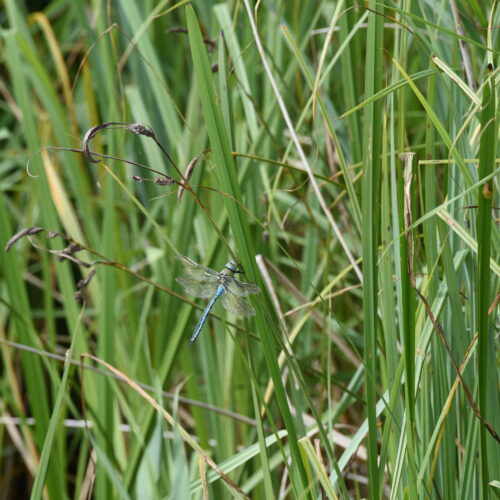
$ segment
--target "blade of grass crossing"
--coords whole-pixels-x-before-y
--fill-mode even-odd
[[[43,490],[47,473],[48,466],[52,456],[52,449],[55,443],[57,426],[61,423],[61,416],[63,409],[63,402],[67,389],[69,376],[72,365],[69,361],[73,359],[73,354],[76,344],[77,332],[73,332],[72,339],[70,347],[66,353],[66,359],[62,376],[57,393],[56,399],[52,413],[40,459],[40,463],[30,496],[30,500],[36,500],[42,498]]]
[[[348,207],[352,207],[352,218],[356,229],[361,228],[361,211],[355,189],[351,173],[340,142],[335,131],[334,122],[333,118],[329,112],[327,103],[323,97],[323,93],[318,93],[315,97],[321,113],[325,121],[325,126],[328,130],[336,152],[337,152],[339,164],[350,200]],[[286,27],[283,25],[282,30],[290,46],[311,89],[313,88],[314,83],[314,79],[309,66],[308,61],[305,60],[303,52],[299,47]],[[311,96],[302,114],[301,119],[306,113],[312,105],[313,100],[313,96]],[[326,72],[320,81],[322,85],[324,77],[328,76]],[[289,148],[293,145],[291,140]],[[297,122],[300,124],[301,120]]]
[[[409,233],[407,237],[403,237],[400,243],[402,305],[402,326],[405,367],[405,408],[406,412],[405,425],[407,438],[406,447],[406,457],[408,465],[408,480],[411,484],[415,484],[416,477],[414,460],[415,446],[414,440],[415,426],[415,295],[411,283],[411,274],[414,260],[413,249],[409,242],[414,236]],[[411,217],[413,201],[412,191],[413,159],[414,153],[402,153],[403,172],[398,179],[400,222],[400,232],[404,232],[407,226],[408,217]],[[416,491],[410,488],[408,492],[409,498],[416,498]]]
[[[414,234],[410,234],[401,240],[401,268],[402,272],[401,279],[402,301],[403,340],[405,363],[405,407],[406,412],[405,427],[407,435],[407,442],[406,457],[408,465],[408,479],[411,485],[416,483],[415,457],[415,445],[414,438],[416,425],[415,418],[415,318],[415,294],[410,282],[414,259],[413,248],[409,248],[407,242],[412,240]],[[400,206],[400,222],[402,231],[406,223],[406,214],[403,210],[408,210],[408,215],[412,217],[414,202],[414,191],[411,187],[413,171],[413,154],[407,154],[403,160],[404,175],[400,176],[399,182]],[[398,93],[398,106],[397,110],[398,116],[397,147],[400,152],[404,152],[407,141],[406,121],[407,107],[407,87],[402,87]],[[408,59],[408,30],[401,30],[396,33],[399,41],[395,49],[399,52],[397,56],[404,66]],[[416,499],[417,491],[413,488],[409,488],[409,498]],[[405,0],[403,4],[403,10],[409,10],[411,1]],[[403,186],[401,177],[405,177]],[[402,211],[403,199],[405,207]]]
[[[224,191],[238,200],[242,200],[228,139],[220,111],[216,103],[209,63],[198,23],[192,7],[186,7],[188,30],[195,75],[197,80],[208,133],[213,152],[215,165],[220,172],[220,179]],[[297,442],[297,435],[295,425],[290,410],[277,361],[274,345],[270,336],[269,324],[261,309],[257,307],[256,324],[261,337],[264,354],[270,374],[275,386],[275,392],[285,425],[290,437],[290,447],[292,462],[292,469],[299,474],[291,473],[292,483],[296,494],[299,495],[307,489],[307,478]],[[251,277],[255,279],[259,276],[254,257],[253,245],[246,222],[246,215],[237,204],[227,199],[226,206],[228,216],[235,241],[243,266]],[[269,300],[265,294],[262,302],[267,305],[266,309],[272,310]]]
[[[106,460],[103,455],[112,462],[115,456],[113,447],[114,433],[114,413],[115,401],[114,390],[104,376],[98,380],[98,405],[95,411],[96,418],[103,432],[96,435],[96,441],[102,454],[97,462],[96,479],[96,498],[111,498],[113,493],[112,479],[106,466]],[[113,269],[101,269],[99,276],[99,282],[102,292],[102,298],[98,305],[98,326],[100,334],[98,338],[97,353],[100,358],[110,363],[115,363],[115,332],[114,328],[115,316],[116,274]],[[117,228],[115,201],[117,188],[114,180],[109,175],[104,178],[102,184],[103,202],[103,219],[100,233],[102,237],[98,244],[102,252],[106,255],[115,255],[116,226]],[[110,121],[118,121],[119,113],[116,107],[115,80],[115,73],[109,70],[101,72],[103,87],[99,94],[104,115]],[[114,68],[113,46],[110,40],[104,39],[96,47],[100,59],[106,68]],[[106,6],[102,5],[97,16],[97,32],[104,32],[107,26]],[[111,151],[118,151],[116,137],[110,134],[108,143]]]
[[[141,36],[137,42],[137,46],[141,54],[149,64],[142,66],[147,77],[145,80],[143,74],[136,76],[138,82],[147,81],[148,86],[150,86],[155,102],[159,108],[159,116],[162,118],[164,130],[173,145],[179,145],[182,143],[181,138],[181,129],[179,119],[170,97],[158,75],[162,74],[162,65],[157,53],[154,49],[150,36]],[[122,16],[133,33],[142,32],[145,22],[141,13],[140,4],[131,0],[123,0],[120,4]]]
[[[246,119],[245,121],[252,140],[257,139],[258,131],[257,119],[253,103],[250,99],[251,91],[248,77],[238,40],[232,25],[229,11],[228,4],[224,3],[220,3],[214,6],[214,13],[224,34],[224,42],[227,46],[231,57],[234,71],[238,79],[240,86],[240,96],[245,113]]]
[[[342,68],[341,74],[342,84],[342,91],[344,94],[344,101],[347,109],[353,108],[357,103],[361,101],[359,94],[359,85],[357,76],[354,69],[355,61],[360,59],[357,53],[357,44],[350,42],[340,56]],[[360,162],[362,157],[361,145],[362,145],[359,118],[358,114],[353,114],[348,118],[349,124],[349,129],[352,133],[351,148],[351,161],[354,163]],[[354,24],[351,9],[339,18],[340,39],[347,39],[349,32]]]
[[[434,218],[431,218],[422,225],[426,250],[425,254],[426,260],[426,266],[428,270],[433,268],[438,257],[438,247],[436,222]],[[424,188],[423,194],[424,198],[422,205],[425,207],[425,213],[429,212],[436,207],[436,188],[437,182],[436,169],[424,166],[423,178]],[[432,122],[426,114],[426,140],[425,155],[426,159],[434,158],[436,153],[435,148],[435,135]],[[427,92],[429,104],[434,108],[435,104],[436,79],[435,75],[430,75],[428,81]],[[428,295],[429,301],[431,304],[436,295],[438,286],[437,274],[433,273],[428,286]]]
[[[473,184],[474,180],[466,163],[454,144],[449,134],[447,129],[439,119],[434,109],[430,105],[428,100],[423,95],[414,82],[397,61],[393,59],[393,61],[422,105],[425,109],[427,115],[432,121],[437,132],[441,137],[442,140],[452,153],[453,158],[456,160],[458,167],[464,178],[467,188]]]
[[[394,255],[392,251],[387,252],[383,251],[392,239],[391,230],[391,217],[390,213],[391,187],[388,161],[389,157],[387,149],[387,120],[384,118],[384,129],[381,195],[381,243],[383,256],[380,261],[379,271],[380,287],[382,292],[380,298],[381,322],[384,338],[383,342],[386,364],[381,366],[382,371],[381,376],[383,386],[389,388],[401,384],[396,378],[397,369],[400,358],[397,348],[398,340],[398,330],[395,318],[397,317],[395,305],[395,299],[393,277],[394,272],[393,267]],[[390,461],[391,470],[394,470],[397,450],[397,443],[400,437],[400,431],[397,424],[402,427],[403,408],[399,396],[390,400],[387,410],[387,419],[385,424],[381,452],[380,466],[381,481],[386,461]]]
[[[428,275],[428,283],[427,296],[429,301],[432,305],[438,293],[439,284],[437,271],[430,274],[438,259],[437,225],[435,218],[431,218],[422,224],[423,239],[425,243],[425,262]],[[420,396],[424,400],[421,421],[421,434],[423,442],[430,443],[433,431],[433,420],[428,416],[432,414],[433,403],[436,393],[433,389],[434,377],[425,375],[422,383],[423,387]],[[421,194],[421,205],[424,209],[424,213],[428,213],[436,207],[437,197],[436,187],[438,182],[436,168],[430,168],[424,165],[421,170],[421,177],[424,188]],[[425,159],[436,158],[435,137],[435,131],[430,117],[426,115]],[[436,75],[430,75],[427,84],[427,92],[429,103],[434,108],[436,95]],[[430,469],[424,462],[424,457],[420,457],[419,462],[420,470],[426,470],[429,475]],[[439,338],[433,338],[433,346],[439,346]]]
[[[319,482],[323,488],[322,494],[326,496],[327,499],[339,500],[329,480],[323,465],[317,455],[308,437],[304,437],[299,440],[299,444],[305,461],[308,460],[308,467],[310,463],[310,468],[307,469],[310,479],[312,485],[319,481]]]
[[[254,385],[252,383],[252,395],[255,411],[255,416],[257,423],[257,434],[260,451],[259,455],[261,463],[261,469],[263,477],[263,487],[267,498],[273,498],[274,494],[272,484],[271,471],[268,454],[266,446],[263,424],[259,408],[260,407]]]
[[[377,397],[376,385],[377,375],[377,297],[378,289],[377,270],[378,226],[380,210],[377,195],[379,191],[381,140],[381,128],[379,122],[381,118],[381,102],[377,101],[365,107],[363,138],[363,153],[362,212],[363,300],[364,342],[364,360],[366,368],[366,404],[368,416],[368,466],[370,497],[375,499],[380,497],[378,465],[378,435],[376,411]],[[372,12],[368,20],[365,87],[365,98],[377,92],[381,88],[382,60],[383,17]],[[380,8],[376,2],[370,2],[370,8],[376,10]]]
[[[478,291],[479,295],[477,303],[478,361],[479,406],[484,417],[488,420],[499,411],[498,372],[494,368],[495,364],[494,355],[495,350],[493,330],[490,331],[490,322],[488,312],[491,302],[490,292],[491,288],[491,275],[489,265],[491,252],[492,210],[494,183],[487,182],[478,192],[478,209],[477,224],[478,246]],[[496,91],[494,86],[493,67],[489,64],[486,75],[486,80],[483,90],[483,106],[480,119],[482,132],[480,140],[479,159],[479,178],[484,177],[492,172],[495,161],[498,129],[495,115],[496,109]],[[488,484],[498,466],[494,466],[490,459],[498,458],[498,444],[492,442],[485,427],[481,425],[480,435],[481,477],[482,489],[484,498],[488,497]],[[491,380],[491,374],[496,374],[495,378]]]

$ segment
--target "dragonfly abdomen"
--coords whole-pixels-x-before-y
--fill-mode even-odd
[[[219,285],[216,293],[210,301],[206,307],[201,317],[197,327],[190,340],[190,345],[192,345],[196,340],[201,331],[202,328],[207,318],[217,299],[221,296],[224,291],[223,285]]]

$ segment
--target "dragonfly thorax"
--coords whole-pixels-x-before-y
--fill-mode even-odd
[[[236,273],[238,272],[238,268],[237,264],[232,261],[229,261],[225,266],[225,267],[224,271],[228,271],[231,273]]]

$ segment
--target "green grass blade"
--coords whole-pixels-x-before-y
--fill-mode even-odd
[[[382,109],[380,100],[366,106],[364,110],[363,145],[363,152],[362,211],[363,300],[364,336],[364,361],[366,368],[366,405],[368,417],[368,472],[371,497],[375,499],[380,497],[379,476],[377,459],[378,431],[376,417],[377,343],[377,302],[378,276],[376,263],[378,259],[377,253],[380,215],[378,199],[380,176],[381,130],[378,124]],[[382,55],[379,48],[382,44],[383,19],[375,13],[371,13],[368,20],[365,84],[365,96],[370,96],[379,91],[381,84]],[[370,2],[371,9],[377,9],[376,2]]]
[[[478,297],[477,301],[478,364],[479,408],[487,422],[493,419],[498,423],[498,412],[500,408],[500,400],[498,392],[498,371],[495,371],[494,349],[494,331],[490,327],[490,320],[488,311],[492,300],[491,289],[490,257],[491,253],[492,212],[494,184],[487,182],[479,189],[478,198],[477,231],[478,259]],[[479,152],[479,175],[480,179],[488,175],[493,171],[498,140],[498,121],[495,115],[497,111],[496,100],[496,92],[491,65],[489,66],[483,91],[481,118],[481,125],[482,129]],[[481,456],[481,475],[482,489],[485,499],[488,495],[488,482],[498,474],[499,466],[493,461],[499,459],[498,444],[493,442],[485,427],[481,426],[480,430]],[[492,381],[491,376],[496,373],[496,376]]]

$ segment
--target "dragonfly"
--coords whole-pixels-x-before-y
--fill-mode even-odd
[[[190,346],[196,341],[210,312],[218,299],[224,308],[237,316],[246,317],[255,315],[255,309],[243,298],[251,294],[260,294],[260,289],[256,284],[242,282],[235,278],[233,274],[242,273],[237,264],[231,261],[219,272],[207,267],[201,266],[189,258],[178,254],[176,258],[184,265],[187,275],[177,277],[176,282],[180,284],[187,294],[200,298],[210,298],[210,299],[190,340]]]

